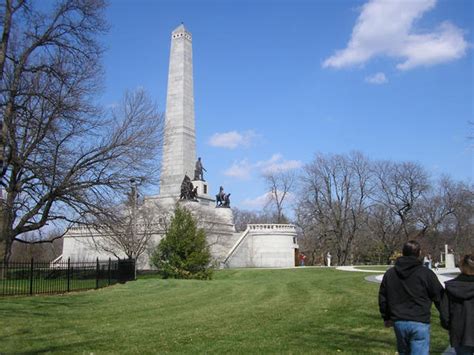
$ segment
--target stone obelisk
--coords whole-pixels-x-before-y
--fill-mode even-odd
[[[179,197],[181,184],[186,173],[193,180],[196,157],[195,130],[192,49],[192,36],[182,24],[172,32],[169,67],[166,108],[165,129],[162,162],[162,168],[160,180],[160,197]]]

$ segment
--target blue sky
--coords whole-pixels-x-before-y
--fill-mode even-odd
[[[104,105],[114,105],[126,89],[145,88],[157,102],[161,110],[165,111],[167,77],[171,31],[182,22],[193,35],[194,81],[197,154],[202,157],[211,191],[217,192],[220,184],[232,195],[232,206],[257,210],[265,192],[260,173],[266,169],[293,169],[310,162],[316,153],[347,153],[356,149],[374,160],[416,161],[422,164],[434,177],[447,174],[458,180],[473,181],[473,142],[466,139],[474,131],[468,122],[474,120],[474,69],[473,52],[474,2],[469,0],[366,1],[254,0],[190,1],[112,0],[107,14],[111,29],[104,41],[108,50],[104,58],[105,76]]]

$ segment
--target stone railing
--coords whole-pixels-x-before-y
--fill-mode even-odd
[[[271,231],[269,230],[276,232],[280,231],[283,232],[296,232],[296,226],[291,224],[248,224],[247,227],[250,231],[260,231],[264,232],[267,231]]]

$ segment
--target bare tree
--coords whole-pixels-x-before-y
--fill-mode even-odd
[[[419,230],[418,234],[423,237],[430,233],[438,234],[441,225],[444,219],[455,211],[456,197],[455,187],[453,183],[449,178],[445,177],[440,180],[435,186],[430,188],[422,197],[420,202],[415,212]]]
[[[62,234],[63,230],[52,230],[43,237],[51,242],[45,243],[36,243],[38,236],[34,233],[22,235],[22,240],[15,240],[12,246],[11,257],[10,261],[15,261],[26,262],[31,261],[32,257],[36,262],[51,262],[62,254],[63,244],[63,238],[56,238],[57,236]]]
[[[111,254],[120,259],[125,257],[129,259],[138,259],[153,246],[154,237],[164,235],[166,231],[166,225],[163,220],[164,214],[156,204],[146,204],[138,205],[132,196],[134,190],[125,203],[116,206],[105,213],[95,216],[94,222],[89,223],[91,236],[97,249]]]
[[[371,203],[368,212],[367,225],[371,243],[378,244],[379,258],[388,263],[396,251],[400,250],[402,243],[411,238],[417,238],[420,231],[417,216],[417,209],[421,207],[422,198],[429,190],[430,186],[426,172],[420,165],[410,162],[399,162],[384,161],[372,163],[372,192],[370,196]]]
[[[368,233],[370,237],[369,240],[371,244],[379,245],[380,252],[379,259],[385,263],[389,264],[391,256],[393,256],[395,252],[400,250],[400,247],[403,243],[403,238],[400,232],[400,224],[395,214],[385,204],[374,204],[370,206],[368,213],[369,213],[367,221]]]
[[[456,251],[461,254],[474,250],[474,218],[472,217],[474,214],[474,185],[462,182],[452,182],[449,188],[453,212],[444,218],[441,225],[437,230],[442,232],[444,243],[448,244]]]
[[[389,262],[407,239],[414,238],[418,239],[426,252],[437,256],[445,243],[460,251],[470,250],[474,245],[472,216],[474,195],[472,186],[461,182],[455,182],[446,177],[435,183],[430,182],[427,173],[420,165],[410,162],[371,162],[358,152],[347,155],[320,155],[311,163],[305,167],[300,188],[300,200],[296,209],[297,223],[303,231],[303,238],[299,243],[316,263],[323,258],[324,250],[334,250],[338,258],[338,263],[344,263],[348,260],[363,262]]]
[[[416,217],[414,211],[414,209],[421,200],[422,196],[429,190],[429,186],[428,176],[425,170],[418,164],[411,162],[404,162],[398,163],[385,161],[374,164],[374,171],[376,188],[376,192],[373,198],[375,202],[383,205],[391,212],[398,221],[398,228],[394,233],[398,235],[405,241],[417,235]]]
[[[325,254],[328,250],[332,249],[333,245],[325,233],[325,229],[323,227],[314,217],[312,211],[308,208],[308,204],[304,204],[300,202],[297,205],[295,213],[296,217],[296,225],[299,227],[300,231],[298,238],[299,251],[303,252],[308,258],[307,264],[310,265],[325,264]]]
[[[304,167],[300,194],[301,198],[298,208],[304,231],[313,230],[320,234],[319,238],[326,244],[335,248],[339,265],[344,265],[350,256],[354,239],[358,236],[365,222],[368,197],[370,171],[367,159],[359,153],[353,153],[349,155],[319,155],[309,164]]]
[[[4,243],[4,260],[8,262],[12,243],[26,233],[35,231],[39,233],[57,223],[64,227],[83,219],[87,214],[99,212],[117,200],[128,185],[131,177],[139,177],[147,181],[157,175],[156,153],[160,145],[161,116],[157,114],[156,108],[143,91],[126,95],[121,105],[108,116],[94,104],[101,77],[100,61],[102,50],[96,37],[106,30],[103,12],[105,6],[103,0],[60,0],[46,13],[27,1],[10,1],[6,2],[2,14],[4,24],[0,57],[1,80],[0,87],[0,107],[3,123],[4,158],[0,178],[4,194],[1,200],[0,236]]]
[[[248,224],[259,224],[272,223],[275,217],[270,214],[264,212],[259,212],[246,210],[235,208],[232,209],[233,213],[234,221],[236,231],[239,232],[244,231],[247,227]]]
[[[263,178],[267,189],[269,193],[269,200],[267,204],[267,207],[274,211],[275,219],[275,223],[287,223],[288,221],[284,214],[284,210],[285,204],[288,200],[289,195],[293,190],[296,179],[296,174],[294,170],[288,171],[270,171],[263,174]]]

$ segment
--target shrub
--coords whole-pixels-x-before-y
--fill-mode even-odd
[[[151,262],[157,268],[160,275],[164,278],[195,279],[210,279],[212,276],[212,269],[210,265],[211,255],[207,244],[205,230],[197,228],[197,224],[190,211],[177,205],[174,216],[171,221],[169,229],[151,256]]]

